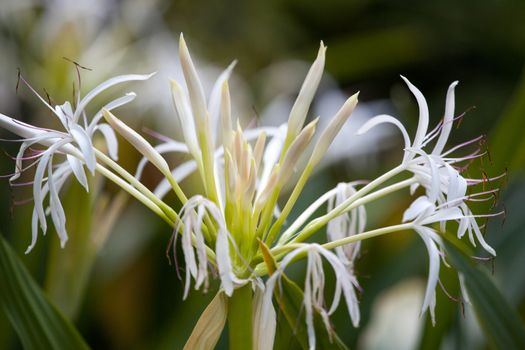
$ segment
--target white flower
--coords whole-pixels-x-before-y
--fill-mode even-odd
[[[493,214],[473,215],[466,202],[474,198],[497,191],[496,190],[467,194],[467,190],[470,185],[477,185],[481,180],[463,178],[457,164],[466,161],[482,156],[479,151],[464,157],[450,157],[450,154],[478,140],[469,141],[444,151],[454,120],[454,90],[459,82],[453,82],[449,87],[446,98],[445,110],[443,119],[434,130],[428,132],[429,116],[427,103],[422,93],[404,77],[402,77],[415,97],[419,107],[419,122],[414,138],[412,142],[405,128],[396,118],[388,115],[381,115],[369,120],[357,133],[362,134],[382,123],[390,123],[398,127],[403,136],[405,145],[404,155],[400,168],[413,173],[413,179],[410,187],[412,195],[420,185],[425,189],[426,194],[415,199],[409,208],[404,213],[402,222],[411,222],[413,228],[423,240],[427,248],[429,256],[429,277],[422,312],[429,308],[433,324],[435,320],[434,310],[435,304],[435,287],[439,277],[439,259],[442,242],[438,233],[427,225],[439,224],[441,230],[445,232],[447,221],[458,221],[457,237],[461,239],[467,231],[471,242],[475,247],[474,236],[485,250],[495,257],[496,251],[486,243],[476,220],[477,217],[488,217],[501,214]],[[428,144],[437,138],[434,147],[431,151],[426,151]]]
[[[302,244],[300,247],[287,254],[278,268],[267,281],[265,293],[263,301],[263,309],[261,325],[271,322],[274,312],[272,301],[274,291],[280,278],[282,277],[286,268],[296,259],[298,255],[307,253],[307,268],[304,287],[304,298],[303,303],[305,310],[306,322],[308,334],[308,340],[310,349],[315,349],[316,339],[314,329],[314,313],[320,314],[326,328],[330,333],[331,329],[329,321],[329,317],[336,309],[339,304],[342,295],[346,303],[348,311],[355,328],[359,325],[360,317],[357,297],[354,289],[358,287],[356,279],[348,273],[346,268],[340,260],[338,256],[317,244]],[[323,258],[329,263],[335,274],[335,289],[331,305],[327,310],[325,295],[325,280],[323,264],[322,262]]]
[[[83,187],[88,191],[88,182],[84,166],[93,174],[96,166],[96,160],[95,151],[92,140],[97,130],[104,137],[109,154],[113,159],[117,160],[117,140],[113,130],[108,124],[99,123],[102,117],[102,109],[97,112],[88,123],[85,107],[98,95],[105,90],[117,84],[129,81],[148,79],[151,75],[125,75],[112,78],[99,85],[82,98],[78,95],[74,105],[77,107],[73,110],[71,103],[67,102],[53,107],[39,95],[28,85],[38,98],[49,108],[62,124],[64,131],[41,128],[21,122],[7,116],[0,114],[0,126],[14,133],[23,138],[16,160],[15,172],[10,179],[11,183],[19,178],[23,169],[23,160],[32,160],[31,166],[36,165],[33,186],[34,207],[32,221],[32,241],[25,253],[27,253],[35,246],[38,234],[38,226],[45,233],[47,229],[46,215],[50,214],[60,240],[61,246],[64,246],[68,238],[65,224],[66,220],[64,210],[60,202],[59,193],[66,180],[72,173]],[[135,97],[135,93],[129,93],[106,104],[103,108],[110,110],[132,101]],[[24,157],[25,151],[36,144],[48,147],[32,156]],[[65,159],[54,165],[55,156],[65,155]],[[44,210],[44,200],[49,193],[49,207]]]

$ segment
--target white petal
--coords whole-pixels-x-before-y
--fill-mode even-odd
[[[96,130],[100,131],[103,135],[105,139],[108,150],[108,152],[111,158],[116,161],[118,160],[118,142],[114,131],[109,124],[100,124],[96,126]]]
[[[477,239],[483,248],[489,253],[494,256],[496,256],[496,253],[494,249],[486,242],[480,229],[477,223],[475,218],[470,218],[470,224],[472,228]]]
[[[76,124],[72,124],[70,127],[70,133],[73,138],[79,147],[82,154],[87,167],[93,175],[95,171],[96,163],[95,154],[93,148],[94,148],[92,144],[91,139],[83,128]]]
[[[421,215],[426,212],[433,211],[435,207],[433,203],[429,201],[428,197],[424,196],[420,196],[413,202],[408,209],[404,212],[402,221],[405,222],[413,220]]]
[[[380,124],[389,123],[394,125],[401,131],[404,141],[404,149],[406,150],[410,148],[411,144],[410,138],[405,128],[401,122],[397,119],[389,115],[384,115],[379,115],[370,119],[359,128],[356,135],[361,135],[367,132],[371,129]],[[406,151],[403,160],[404,163],[408,159],[408,155]]]
[[[221,281],[221,285],[224,290],[226,295],[231,296],[233,293],[233,283],[232,274],[233,276],[232,266],[229,253],[229,245],[227,231],[220,229],[217,235],[216,246],[216,254],[217,264]]]
[[[46,130],[39,128],[23,122],[17,120],[7,116],[0,113],[0,126],[5,129],[23,138],[30,139],[36,136],[42,135],[47,132]]]
[[[433,231],[431,229],[424,227],[416,227],[416,231],[420,236],[425,244],[428,252],[429,258],[429,275],[423,303],[421,312],[424,313],[428,309],[430,310],[431,318],[433,324],[435,324],[434,305],[435,307],[435,290],[439,277],[440,262],[439,251],[434,241],[430,237],[429,231]]]
[[[33,188],[33,193],[34,209],[37,213],[41,228],[43,232],[46,232],[47,226],[43,205],[45,195],[42,190],[43,184],[43,179],[47,164],[50,158],[50,153],[46,151],[42,156],[39,161],[38,165],[35,172]]]
[[[443,124],[440,135],[432,153],[433,154],[441,154],[444,148],[449,137],[453,122],[454,117],[455,101],[454,90],[458,83],[458,81],[454,81],[449,87],[447,92],[445,110],[443,121]]]
[[[105,90],[113,86],[124,82],[133,81],[141,81],[146,80],[153,76],[155,73],[144,75],[133,74],[117,76],[107,80],[96,87],[87,94],[80,102],[77,106],[75,112],[72,119],[76,122],[82,112],[89,102],[99,94]]]
[[[74,175],[80,184],[89,192],[88,182],[87,179],[83,166],[82,162],[78,159],[68,154],[67,156],[67,160],[71,169],[72,170]]]
[[[38,218],[38,214],[36,210],[36,208],[34,208],[32,214],[31,226],[32,230],[32,237],[31,242],[27,249],[26,248],[25,254],[28,254],[33,249],[36,244],[38,236],[38,224],[39,226]]]
[[[403,76],[401,76],[415,97],[417,101],[419,109],[419,121],[416,133],[412,147],[416,149],[420,149],[423,142],[427,132],[429,121],[429,113],[427,103],[423,95],[408,79]]]
[[[102,113],[103,109],[110,111],[121,106],[126,104],[132,101],[136,98],[136,94],[133,92],[129,92],[123,96],[116,99],[112,101],[107,104],[97,112],[90,123],[88,129],[88,133],[92,133],[98,123],[103,116]]]
[[[48,180],[50,199],[51,217],[57,233],[59,237],[61,247],[64,248],[66,241],[67,243],[68,237],[67,232],[65,227],[66,221],[65,213],[59,198],[58,190],[55,184],[55,179],[52,173],[52,163],[51,159],[48,163]]]

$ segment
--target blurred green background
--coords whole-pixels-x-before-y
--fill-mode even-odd
[[[282,122],[321,40],[328,46],[326,71],[314,109],[327,119],[339,98],[361,90],[361,118],[387,112],[399,117],[413,131],[417,122],[417,106],[398,75],[405,75],[427,96],[433,125],[441,119],[447,86],[454,80],[461,81],[456,91],[456,114],[467,112],[459,128],[454,130],[451,145],[487,133],[490,156],[473,166],[492,176],[508,170],[508,180],[500,199],[507,211],[505,223],[495,220],[488,224],[487,240],[498,252],[492,279],[520,314],[525,316],[525,218],[523,214],[525,197],[525,140],[524,136],[525,116],[525,1],[367,1],[345,0],[321,1],[205,1],[3,0],[0,9],[0,113],[43,126],[55,124],[42,104],[22,85],[16,93],[17,68],[38,92],[47,92],[57,104],[71,97],[76,74],[72,60],[92,70],[81,70],[83,92],[116,74],[159,72],[149,82],[117,88],[113,93],[135,90],[140,97],[116,115],[139,128],[148,127],[176,138],[178,127],[169,96],[168,79],[179,77],[177,42],[179,33],[183,31],[205,81],[212,81],[234,58],[239,60],[231,83],[236,115],[247,124]],[[206,294],[194,291],[184,303],[175,266],[170,266],[164,254],[172,231],[138,203],[121,201],[115,188],[101,182],[97,199],[71,184],[64,193],[70,237],[67,247],[61,251],[51,230],[30,255],[22,255],[29,242],[31,205],[13,205],[31,196],[30,189],[10,188],[7,179],[0,181],[0,229],[56,304],[72,319],[93,349],[181,348],[207,302],[213,297],[216,285]],[[430,327],[426,316],[418,316],[428,270],[425,247],[412,232],[366,242],[356,271],[363,290],[360,299],[362,322],[358,329],[352,328],[344,309],[337,312],[333,320],[340,337],[352,348],[373,349],[482,349],[489,346],[468,306],[463,314],[460,306],[438,288],[437,327]],[[298,205],[296,212],[342,180],[369,179],[397,164],[401,158],[401,138],[394,132],[377,133],[369,143],[363,144],[348,129],[344,141],[352,142],[352,148],[333,149]],[[388,199],[369,208],[369,227],[397,222],[411,199],[406,195]],[[19,349],[20,343],[4,315],[0,314],[0,349]],[[16,144],[3,142],[0,163],[1,174],[9,174],[15,166],[7,154],[16,155]],[[132,171],[140,158],[122,141],[119,158]],[[108,239],[96,241],[108,220],[109,207],[122,215],[108,231]],[[451,295],[458,295],[454,271],[445,271],[440,277]],[[149,170],[144,181],[153,188],[160,176]],[[199,191],[191,178],[183,183],[190,193]],[[291,274],[300,281],[301,268]],[[227,340],[222,338],[218,348],[226,348]],[[491,262],[481,263],[491,272]],[[182,160],[173,156],[170,161],[176,164]],[[13,137],[0,130],[2,138]]]

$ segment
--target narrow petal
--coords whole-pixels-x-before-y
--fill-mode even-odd
[[[52,172],[52,157],[48,163],[48,184],[49,188],[50,200],[51,217],[56,230],[57,234],[59,238],[61,247],[64,248],[65,244],[68,239],[66,228],[66,219],[64,210],[59,198],[58,189],[55,184],[55,180],[54,176]]]
[[[96,165],[96,160],[93,146],[91,140],[89,136],[83,128],[76,124],[72,124],[70,127],[70,133],[73,138],[79,147],[82,154],[87,167],[92,174],[94,174]]]
[[[442,126],[440,135],[432,153],[437,155],[442,153],[447,141],[451,131],[454,118],[455,100],[454,90],[458,83],[458,81],[454,81],[449,87],[447,92],[445,110],[443,121],[443,126]]]
[[[428,106],[426,100],[420,90],[415,87],[408,79],[403,76],[401,77],[405,82],[408,86],[410,90],[415,97],[418,104],[419,110],[419,120],[417,129],[416,133],[412,147],[416,149],[421,148],[423,142],[426,135],[428,129],[429,119],[429,115]]]
[[[107,148],[108,148],[108,152],[111,158],[116,161],[118,160],[118,142],[114,131],[109,124],[100,124],[96,126],[95,130],[97,130],[101,132],[106,142]]]
[[[123,96],[116,99],[112,101],[107,104],[97,112],[90,123],[88,129],[88,133],[92,133],[95,128],[99,122],[103,118],[102,112],[104,109],[110,111],[121,106],[126,104],[132,101],[136,98],[136,94],[133,92],[129,92]]]
[[[431,238],[429,231],[433,231],[430,229],[422,226],[416,228],[416,232],[420,235],[427,249],[429,257],[429,275],[423,303],[421,311],[423,314],[428,309],[430,312],[433,325],[435,325],[435,316],[434,312],[435,300],[435,289],[439,278],[440,260],[439,251],[435,242]]]
[[[83,166],[82,162],[78,159],[77,158],[70,155],[67,155],[67,160],[72,171],[74,175],[80,184],[85,188],[88,193],[89,191],[88,182]]]
[[[89,92],[80,102],[77,106],[75,112],[73,116],[73,121],[77,122],[82,112],[90,101],[103,91],[113,86],[124,82],[133,81],[141,81],[146,80],[152,77],[155,73],[144,75],[133,74],[117,76],[110,79],[102,83]]]
[[[401,122],[397,119],[389,115],[379,115],[370,119],[359,128],[356,135],[361,135],[367,132],[379,124],[388,123],[395,125],[401,132],[403,137],[405,146],[404,149],[406,150],[410,148],[411,144],[410,138],[405,128]],[[408,158],[408,154],[406,151],[403,160],[404,163]]]

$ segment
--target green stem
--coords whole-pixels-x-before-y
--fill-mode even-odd
[[[253,295],[250,283],[240,288],[235,289],[233,294],[230,298],[228,304],[228,318],[229,340],[229,350],[245,350],[252,349],[252,301]]]

